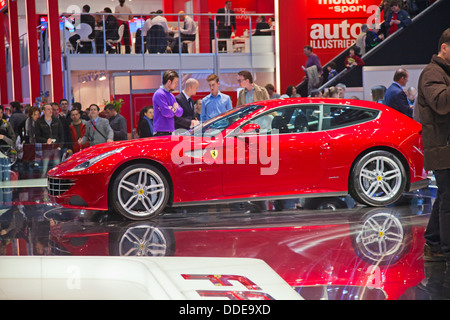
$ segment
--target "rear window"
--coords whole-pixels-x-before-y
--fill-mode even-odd
[[[325,130],[335,129],[349,126],[373,120],[377,118],[380,112],[381,111],[377,110],[351,106],[333,105],[323,105],[323,116],[322,129]]]

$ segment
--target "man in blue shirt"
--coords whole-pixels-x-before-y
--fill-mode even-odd
[[[206,79],[210,88],[211,93],[207,96],[202,99],[202,106],[200,119],[203,122],[216,116],[228,110],[232,109],[232,104],[231,99],[228,95],[224,94],[219,91],[219,87],[220,85],[218,76],[214,74],[210,74]]]
[[[395,72],[393,80],[395,81],[391,85],[387,90],[385,94],[384,100],[386,105],[412,118],[413,116],[413,110],[410,105],[406,94],[404,89],[409,79],[409,75],[406,69],[400,68]]]

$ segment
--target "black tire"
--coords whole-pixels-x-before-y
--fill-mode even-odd
[[[111,205],[114,211],[131,220],[145,220],[153,218],[160,214],[166,206],[169,198],[170,189],[167,180],[160,170],[151,165],[138,163],[131,165],[123,169],[114,179],[110,192]]]
[[[356,163],[351,173],[349,184],[349,191],[352,197],[359,202],[371,206],[384,206],[392,204],[400,198],[405,189],[407,181],[405,169],[401,161],[391,152],[378,150],[370,152],[359,159]]]

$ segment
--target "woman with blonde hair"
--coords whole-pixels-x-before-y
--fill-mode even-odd
[[[339,96],[338,89],[335,87],[333,86],[326,89],[323,96],[326,98],[338,98]]]

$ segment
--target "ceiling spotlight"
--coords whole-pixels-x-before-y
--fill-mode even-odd
[[[106,80],[106,76],[104,72],[100,74],[99,79],[101,81]]]

